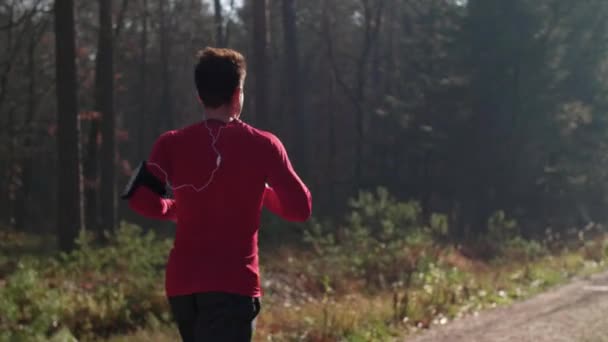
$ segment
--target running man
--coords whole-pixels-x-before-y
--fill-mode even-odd
[[[148,160],[140,164],[122,194],[134,211],[146,217],[177,222],[175,238],[166,268],[165,285],[166,294],[183,341],[228,342],[251,341],[254,321],[260,310],[261,289],[258,262],[258,232],[262,207],[289,221],[306,221],[311,215],[311,193],[293,169],[283,144],[274,134],[254,128],[240,120],[243,103],[243,87],[246,74],[246,63],[244,57],[236,51],[228,49],[206,48],[199,55],[194,76],[200,102],[204,106],[205,120],[184,128],[163,133],[156,141]],[[173,189],[173,198],[167,198],[166,188]]]

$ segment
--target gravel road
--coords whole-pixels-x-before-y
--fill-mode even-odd
[[[478,316],[472,316],[460,319],[441,327],[437,327],[406,339],[407,342],[558,342],[608,342],[608,272],[587,277],[576,279],[567,284],[555,288],[524,301],[508,306],[481,312]]]

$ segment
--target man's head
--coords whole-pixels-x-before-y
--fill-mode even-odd
[[[229,49],[207,47],[198,53],[198,62],[194,71],[195,82],[200,100],[206,108],[215,109],[224,106],[230,109],[230,116],[239,116],[242,108],[243,94],[243,86],[246,73],[246,64],[245,59],[239,52]]]

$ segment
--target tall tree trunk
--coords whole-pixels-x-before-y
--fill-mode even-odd
[[[296,19],[296,0],[283,0],[282,5],[282,17],[283,21],[285,58],[284,67],[284,71],[287,82],[286,86],[287,90],[287,115],[294,118],[292,122],[293,125],[295,154],[295,163],[299,171],[305,179],[308,175],[308,155],[306,150],[307,144],[307,132],[309,132],[309,128],[303,115],[300,90],[300,68],[298,48],[298,41]]]
[[[223,42],[225,46],[228,46],[230,42],[230,37],[232,22],[231,20],[227,20],[224,27],[224,33],[223,37],[224,41]],[[229,7],[230,9],[230,13],[234,13],[235,9],[235,0],[231,0],[230,3]]]
[[[140,43],[141,56],[140,65],[140,80],[139,93],[140,99],[147,99],[147,56],[148,34],[148,0],[143,0],[143,14],[141,17],[142,23],[142,31]],[[143,159],[146,149],[147,137],[146,132],[148,131],[149,127],[147,123],[147,118],[149,114],[147,111],[147,101],[139,101],[140,107],[138,125],[138,156]]]
[[[100,23],[98,46],[96,65],[96,106],[102,114],[101,128],[102,132],[101,159],[101,215],[102,229],[113,230],[116,224],[116,205],[115,162],[116,150],[115,127],[115,119],[113,107],[113,80],[114,76],[113,65],[113,40],[112,17],[112,0],[99,0],[99,25]]]
[[[100,186],[98,170],[99,168],[99,158],[98,154],[99,150],[98,141],[98,136],[100,132],[100,122],[101,118],[95,117],[91,120],[89,127],[86,151],[86,156],[84,159],[84,176],[85,211],[85,220],[87,229],[97,231],[101,224],[99,216],[99,190]]]
[[[221,47],[225,46],[225,42],[223,24],[223,18],[221,0],[214,0],[214,15],[216,31],[215,41],[216,47]]]
[[[367,138],[365,132],[367,116],[365,111],[368,106],[366,96],[367,74],[370,52],[378,38],[380,17],[382,16],[384,3],[380,1],[375,2],[376,5],[374,9],[368,1],[362,1],[363,6],[364,34],[360,53],[356,60],[356,69],[354,86],[344,79],[339,67],[342,61],[339,61],[334,50],[334,42],[331,30],[331,14],[332,8],[329,0],[325,0],[324,3],[323,29],[327,47],[328,60],[338,85],[343,89],[345,93],[352,102],[355,110],[354,174],[353,191],[357,191],[357,189],[368,185],[363,174],[363,167],[365,160],[364,149]]]
[[[76,236],[83,227],[82,222],[83,209],[81,199],[82,180],[80,167],[79,134],[79,126],[76,91],[75,38],[73,4],[73,0],[56,0],[54,9],[55,37],[57,104],[57,135],[58,177],[57,190],[58,194],[57,207],[57,230],[59,246],[62,250],[69,250],[73,248]]]
[[[328,159],[326,175],[328,179],[329,185],[327,188],[329,192],[329,208],[327,208],[327,213],[332,213],[338,209],[336,205],[337,193],[338,173],[336,173],[337,167],[338,150],[337,141],[337,121],[335,107],[335,80],[332,73],[328,73],[327,78],[327,93],[326,102],[327,114],[329,118],[328,123]]]
[[[375,8],[369,1],[363,0],[364,33],[361,51],[357,61],[356,84],[354,93],[357,101],[355,101],[356,117],[355,160],[355,185],[359,187],[368,185],[368,181],[363,172],[366,162],[365,147],[367,146],[366,125],[367,117],[366,112],[369,107],[366,91],[368,78],[367,71],[367,67],[370,61],[370,56],[378,40],[381,19],[383,14],[384,5],[383,0],[375,1]]]
[[[114,38],[117,42],[119,38],[119,36],[124,25],[125,14],[127,13],[128,8],[129,0],[123,0],[121,6],[116,22],[116,24],[114,30]]]
[[[20,159],[21,169],[20,182],[22,187],[16,192],[15,215],[15,227],[21,229],[25,229],[28,210],[28,199],[30,192],[31,175],[33,167],[31,150],[32,140],[32,133],[30,129],[38,101],[36,94],[37,71],[36,64],[36,48],[42,33],[46,31],[47,25],[45,21],[41,26],[39,30],[35,30],[35,33],[31,35],[30,41],[28,46],[27,65],[28,93],[26,116],[23,130],[25,134],[22,147],[25,151]]]
[[[162,87],[161,92],[159,120],[159,133],[165,130],[173,127],[173,120],[171,92],[171,80],[169,70],[169,58],[170,45],[168,32],[169,28],[167,24],[167,17],[166,13],[168,1],[166,0],[160,0],[159,12],[160,24],[159,28],[160,30],[160,51],[161,77]]]
[[[15,116],[16,107],[13,106],[8,113],[8,140],[9,144],[7,154],[8,165],[7,176],[8,181],[7,186],[7,193],[8,197],[7,206],[8,221],[9,227],[15,228],[15,218],[14,216],[15,212],[16,192],[19,179],[19,168],[17,154],[16,150],[18,145],[17,136],[17,132]]]
[[[12,171],[11,151],[9,150],[9,157],[2,161],[0,165],[1,174],[0,175],[0,190],[3,194],[0,198],[0,216],[6,223],[11,224],[12,214],[10,207],[12,203],[10,196],[11,177]],[[0,75],[0,110],[3,110],[8,89],[9,74],[13,64],[13,58],[9,58],[7,62],[5,62]],[[7,23],[6,36],[4,40],[9,51],[12,47],[13,43],[14,11],[13,6],[9,6],[5,15]],[[8,109],[9,116],[8,131],[12,134],[12,124],[11,120],[12,114],[12,109]],[[9,141],[11,142],[10,149],[13,149],[12,137]],[[15,53],[11,53],[10,55],[15,55]]]
[[[258,126],[264,129],[269,129],[268,96],[267,54],[267,5],[266,0],[253,0],[253,21],[254,63],[255,85],[255,115]]]

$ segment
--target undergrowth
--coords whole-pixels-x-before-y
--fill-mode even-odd
[[[267,341],[388,341],[402,337],[404,332],[427,328],[490,307],[507,304],[534,294],[576,275],[603,269],[607,257],[608,243],[601,233],[591,239],[579,239],[562,243],[549,232],[544,240],[528,240],[523,238],[516,221],[499,211],[488,220],[488,234],[468,243],[446,244],[449,229],[445,215],[433,214],[428,221],[422,219],[422,211],[417,202],[400,202],[391,197],[385,189],[373,193],[362,193],[350,202],[351,212],[338,222],[312,220],[305,229],[306,249],[276,249],[262,255],[262,275],[265,294],[262,313],[256,324],[256,339]],[[27,244],[27,235],[3,232],[0,254],[0,341],[141,340],[170,341],[176,338],[175,329],[170,328],[170,316],[163,290],[163,267],[172,242],[132,225],[122,224],[117,233],[107,235],[108,243],[98,247],[86,233],[80,236],[75,250],[68,254],[35,255],[30,252],[19,254],[19,246]],[[490,257],[481,260],[470,256],[476,248],[491,250]]]
[[[82,234],[77,241],[77,248],[69,254],[60,254],[52,258],[25,257],[15,263],[12,270],[6,274],[2,274],[4,286],[0,287],[0,341],[29,341],[44,340],[54,337],[63,340],[71,336],[86,340],[129,331],[144,325],[156,325],[169,320],[162,288],[157,284],[162,283],[161,273],[171,242],[157,239],[152,232],[144,234],[137,226],[123,224],[116,234],[109,235],[109,245],[96,248],[88,235]]]

